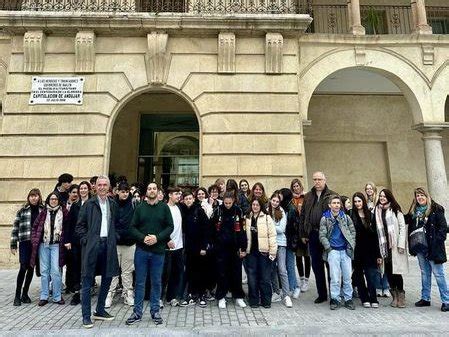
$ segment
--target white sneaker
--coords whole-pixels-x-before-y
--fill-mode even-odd
[[[247,284],[248,280],[247,281],[247,277],[243,277],[245,278],[242,278],[242,284]]]
[[[371,308],[377,308],[375,309],[379,308],[379,303],[371,303]]]
[[[383,293],[382,289],[376,289],[376,296],[378,297],[382,297]]]
[[[386,288],[383,292],[383,297],[390,298],[392,296],[389,290],[387,289]]]
[[[236,304],[241,308],[245,308],[246,306],[246,304],[242,298],[237,298],[236,300]]]
[[[292,295],[294,299],[298,299],[300,296],[301,290],[298,286],[293,292],[293,295]]]
[[[180,304],[178,300],[177,299],[173,299],[170,301],[170,305],[173,307],[180,306]]]
[[[292,306],[292,301],[290,297],[288,296],[286,296],[283,301],[285,306],[289,308],[292,308],[293,304]]]
[[[127,291],[124,291],[125,294],[124,299],[124,304],[131,306],[134,306],[134,292],[131,290]]]
[[[164,303],[162,299],[159,301],[160,310],[161,309],[165,308],[164,307]]]
[[[226,302],[225,298],[221,298],[223,299],[220,299],[218,303],[218,307],[221,309],[226,309]]]
[[[112,304],[114,294],[112,292],[108,292],[108,294],[105,301],[105,308],[110,308]]]
[[[369,302],[364,302],[363,305],[364,308],[370,308],[371,307],[371,303]]]
[[[306,292],[309,290],[309,280],[306,278],[305,278],[302,283],[301,287],[300,288],[301,292],[305,293]]]
[[[271,302],[273,303],[277,302],[281,302],[282,301],[282,297],[278,294],[277,293],[273,293],[272,295],[272,299]]]

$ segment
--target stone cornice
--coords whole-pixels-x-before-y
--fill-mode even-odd
[[[65,34],[82,30],[91,30],[98,34],[136,36],[143,36],[152,31],[158,30],[166,32],[172,35],[183,34],[217,34],[223,31],[231,31],[237,34],[250,34],[263,35],[267,32],[278,32],[284,35],[295,36],[304,32],[312,21],[311,17],[306,14],[215,14],[173,13],[161,13],[157,14],[147,13],[118,13],[76,12],[50,12],[16,11],[0,11],[0,32],[12,34],[22,34],[26,31],[39,29],[49,34]]]

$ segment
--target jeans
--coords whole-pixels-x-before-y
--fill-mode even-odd
[[[296,255],[294,251],[290,249],[286,249],[286,266],[287,270],[289,287],[290,287],[290,291],[294,291],[298,286],[296,275]]]
[[[390,288],[390,284],[389,286],[387,275],[384,273],[382,276],[380,269],[377,269],[376,272],[374,279],[375,287],[376,289],[385,290],[389,290]]]
[[[319,240],[319,234],[317,230],[312,230],[309,235],[309,250],[311,258],[312,265],[312,269],[314,273],[315,277],[316,285],[318,293],[318,297],[322,299],[327,299],[327,290],[325,270],[325,264],[323,260],[323,247]]]
[[[352,286],[351,277],[352,271],[352,267],[351,258],[347,254],[345,250],[332,250],[328,254],[328,259],[330,274],[330,289],[331,299],[339,301],[340,296],[341,292],[341,281],[343,278],[343,285],[342,290],[343,296],[345,301],[352,300],[353,291]]]
[[[139,247],[136,247],[134,258],[135,272],[136,276],[135,291],[134,314],[141,318],[143,314],[143,304],[145,292],[145,287],[148,271],[151,279],[150,310],[152,315],[160,310],[159,303],[161,296],[162,280],[161,282],[164,263],[165,255],[164,253],[160,254],[147,251]]]
[[[62,278],[61,271],[59,265],[59,243],[53,244],[49,244],[41,243],[39,247],[40,270],[41,274],[41,287],[40,300],[48,300],[49,296],[49,287],[50,277],[51,277],[53,293],[52,297],[54,302],[57,302],[61,300],[61,294]]]
[[[257,251],[247,255],[246,259],[248,274],[248,300],[250,305],[259,305],[259,299],[261,305],[266,306],[271,304],[272,291],[271,284],[271,278],[272,262],[269,258],[268,254],[263,254]]]
[[[363,304],[367,302],[372,303],[378,303],[376,292],[375,282],[375,278],[377,273],[377,268],[373,267],[367,267],[360,264],[356,264],[354,268],[353,275],[354,286],[356,286],[358,290],[360,299]]]
[[[287,269],[287,253],[288,249],[284,246],[278,246],[277,255],[277,272],[278,272],[281,285],[282,293],[282,297],[284,298],[286,296],[290,296],[291,290],[289,276]],[[296,280],[296,276],[295,274],[295,278]]]
[[[444,272],[444,268],[443,264],[436,264],[432,261],[427,260],[423,254],[417,254],[419,264],[421,271],[422,288],[421,293],[421,297],[423,300],[430,301],[431,299],[431,293],[432,273],[433,273],[438,285],[441,301],[445,304],[449,304],[449,292],[446,281]]]
[[[163,272],[162,281],[162,299],[165,295],[167,302],[169,302],[173,299],[182,299],[183,297],[184,287],[183,287],[185,275],[184,274],[185,270],[184,255],[184,249],[181,249],[166,251],[165,256]]]
[[[101,284],[96,307],[96,313],[101,314],[105,314],[105,302],[110,286],[113,277],[106,277],[107,253],[107,240],[101,240],[97,252],[97,259],[96,263],[97,267],[96,269],[100,270],[101,274]],[[86,273],[82,280],[81,299],[82,313],[83,319],[88,319],[91,315],[91,288],[94,282],[95,274],[95,269]]]

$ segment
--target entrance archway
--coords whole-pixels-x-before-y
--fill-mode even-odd
[[[200,147],[199,124],[195,113],[191,105],[182,97],[174,93],[163,90],[146,92],[133,98],[122,107],[117,116],[112,128],[109,173],[118,176],[125,175],[130,182],[137,181],[146,184],[154,180],[164,188],[176,185],[192,188],[198,186],[200,175]]]
[[[404,208],[408,207],[411,193],[416,186],[426,186],[426,175],[423,146],[420,134],[410,128],[416,123],[411,112],[411,107],[402,90],[392,81],[380,73],[358,68],[348,68],[333,73],[324,79],[315,90],[309,104],[308,115],[311,125],[304,128],[307,169],[310,178],[312,172],[319,170],[327,173],[330,187],[337,192],[350,196],[355,192],[362,190],[366,182],[373,181],[378,185],[391,188]]]

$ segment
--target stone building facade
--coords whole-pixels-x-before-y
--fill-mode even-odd
[[[268,191],[288,185],[292,178],[301,177],[309,187],[308,179],[314,170],[326,171],[330,187],[349,196],[369,181],[392,188],[404,209],[408,210],[414,186],[427,186],[437,201],[449,207],[446,167],[449,163],[449,145],[447,97],[449,93],[449,35],[433,34],[426,17],[424,0],[382,2],[407,7],[408,30],[400,34],[366,34],[358,0],[347,1],[307,2],[308,7],[289,1],[276,2],[284,5],[253,14],[242,6],[230,13],[217,6],[212,10],[184,9],[166,13],[117,11],[113,12],[71,8],[52,12],[24,10],[35,3],[70,3],[62,0],[54,1],[21,2],[23,6],[0,12],[0,175],[0,266],[16,260],[9,255],[9,235],[13,217],[31,188],[40,187],[45,195],[54,188],[58,174],[71,172],[78,182],[100,173],[124,174],[131,180],[162,179],[167,169],[164,159],[177,154],[188,173],[178,172],[187,182],[206,186],[219,177],[263,181]],[[29,104],[32,81],[34,77],[75,77],[84,77],[83,105]],[[328,24],[345,19],[346,33],[312,32],[311,25],[315,3],[317,12]],[[324,15],[322,4],[343,6],[346,14]],[[435,1],[434,6],[442,13],[449,13],[446,1]]]

